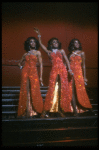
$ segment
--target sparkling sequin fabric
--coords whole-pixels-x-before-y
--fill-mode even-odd
[[[50,75],[49,83],[49,87],[45,100],[44,106],[44,110],[49,111],[52,106],[53,102],[54,93],[56,81],[56,78],[58,74],[60,75],[61,85],[61,89],[60,104],[61,109],[65,112],[71,112],[71,105],[70,107],[71,100],[69,90],[69,88],[67,74],[66,66],[63,63],[62,58],[62,54],[60,52],[56,52],[56,55],[53,51],[51,54],[52,62],[52,69]]]
[[[53,102],[51,107],[49,111],[50,112],[58,112],[59,110],[59,81],[57,81],[55,87],[54,93]]]
[[[76,89],[78,102],[81,103],[79,104],[85,108],[92,108],[91,103],[90,105],[90,101],[86,92],[84,81],[82,70],[81,66],[82,60],[81,56],[80,56],[74,55],[76,56],[71,56],[70,59],[70,65],[71,69],[74,74],[75,85]],[[72,79],[69,84],[70,92],[72,97]]]
[[[27,82],[28,78],[30,81],[30,85],[31,89],[30,87],[32,101],[32,105],[35,111],[39,113],[41,113],[43,109],[43,101],[41,95],[38,75],[36,66],[37,58],[35,55],[27,55],[25,59],[26,59],[24,68],[22,70],[21,77],[21,81],[20,94],[19,99],[18,112],[18,116],[20,116],[24,114],[27,108],[25,107],[28,106],[29,104],[27,105],[27,98],[28,100],[27,94],[28,96],[27,91]]]

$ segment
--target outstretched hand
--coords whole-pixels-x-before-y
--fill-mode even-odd
[[[44,86],[43,82],[41,82],[41,86]]]
[[[71,76],[75,75],[74,74],[71,69],[69,70],[68,71]]]
[[[40,34],[40,33],[39,29],[34,27],[34,31],[38,34]]]
[[[86,86],[88,81],[86,78],[85,79],[84,77],[84,82]]]
[[[40,80],[41,86],[45,86],[43,84],[43,81],[41,77],[40,76]]]

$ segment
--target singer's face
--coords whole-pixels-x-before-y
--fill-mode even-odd
[[[57,40],[53,40],[52,43],[53,48],[58,48],[59,44]]]
[[[30,39],[30,47],[32,48],[36,46],[36,44],[34,39]]]
[[[79,44],[78,40],[75,40],[74,42],[74,46],[75,48],[79,48],[80,44]]]

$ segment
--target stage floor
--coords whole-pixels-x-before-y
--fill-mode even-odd
[[[34,146],[70,146],[68,147],[75,146],[95,146],[95,148],[98,144],[98,115],[94,115],[93,113],[88,112],[80,114],[78,117],[73,115],[72,113],[66,113],[64,118],[60,117],[60,115],[56,113],[53,114],[49,113],[50,117],[48,118],[40,118],[40,115],[36,118],[28,118],[24,117],[24,118],[21,117],[17,118],[17,112],[19,93],[19,87],[3,87],[2,90],[3,94],[2,95],[2,146],[5,147],[11,146],[16,147],[23,146],[27,147]],[[90,96],[90,100],[93,107],[94,112],[98,114],[98,100],[96,97],[96,92],[94,95]],[[45,89],[41,89],[42,93],[42,97],[44,98],[47,90],[45,90],[46,88]],[[97,90],[93,90],[89,92],[90,95],[93,91]]]
[[[10,119],[2,120],[2,145],[5,146],[30,146],[75,146],[97,146],[98,144],[98,116],[83,116],[77,117],[72,116],[68,117],[63,117],[65,118],[60,117],[54,118],[56,117],[50,118],[34,118],[36,119],[30,118],[26,118]]]

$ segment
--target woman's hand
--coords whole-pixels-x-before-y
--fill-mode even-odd
[[[86,78],[85,79],[84,77],[84,82],[86,86],[88,81]]]
[[[24,68],[22,67],[24,66],[20,66],[20,69]]]
[[[71,76],[75,75],[74,74],[70,68],[68,71]]]
[[[40,33],[39,29],[38,29],[34,27],[34,31],[39,35],[40,35]]]
[[[41,86],[45,86],[43,84],[43,81],[41,77],[40,78]]]

